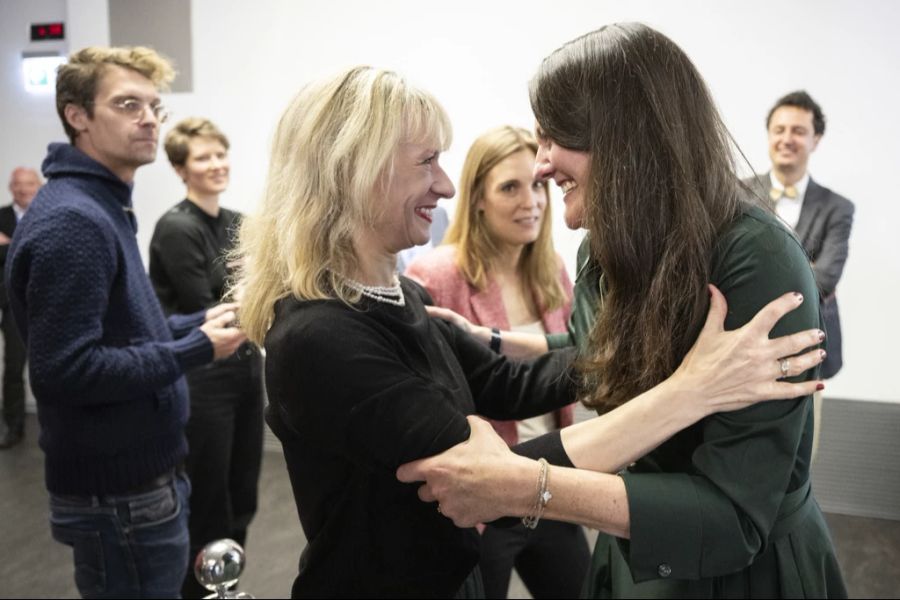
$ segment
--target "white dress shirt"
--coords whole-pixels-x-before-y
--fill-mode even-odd
[[[796,228],[800,215],[810,177],[808,171],[794,186],[797,191],[797,198],[790,198],[784,195],[776,202],[775,209],[778,216],[792,228]],[[771,187],[779,190],[783,190],[785,186],[775,177],[773,172],[770,172]]]

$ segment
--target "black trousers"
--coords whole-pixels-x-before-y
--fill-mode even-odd
[[[207,544],[215,539],[230,538],[244,546],[248,527],[257,509],[257,496],[263,444],[263,392],[261,358],[257,350],[245,344],[231,358],[202,367],[187,374],[191,403],[191,413],[186,430],[189,448],[186,469],[192,483],[189,520],[190,548],[189,566],[182,589],[184,598],[200,598],[211,593],[196,582],[192,564],[196,555]]]
[[[557,598],[578,598],[590,565],[590,550],[582,526],[550,520],[541,520],[536,529],[530,530],[519,524],[509,528],[487,525],[482,535],[480,566],[486,598],[506,599],[512,570],[514,566],[533,599]]]
[[[26,360],[26,348],[13,321],[11,311],[7,308],[3,309],[0,324],[4,341],[3,402],[3,417],[6,425],[10,431],[22,431],[24,426],[25,402],[24,372]]]

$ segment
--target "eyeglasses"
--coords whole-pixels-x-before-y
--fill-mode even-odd
[[[165,123],[170,114],[167,108],[161,104],[152,104],[133,98],[128,98],[109,104],[113,109],[129,117],[135,122],[139,122],[148,108],[160,124]]]

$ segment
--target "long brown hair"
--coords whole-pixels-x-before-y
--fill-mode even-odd
[[[535,117],[549,140],[564,147],[591,153],[590,177],[585,192],[586,227],[590,230],[591,255],[603,270],[603,298],[591,336],[589,356],[580,364],[585,386],[585,404],[608,410],[651,388],[673,372],[696,338],[708,308],[707,287],[716,240],[741,211],[732,151],[734,146],[703,80],[685,53],[666,36],[638,22],[610,25],[569,42],[544,60],[529,89]]]
[[[506,125],[492,129],[479,136],[470,147],[463,166],[459,184],[459,195],[455,215],[444,239],[444,244],[456,244],[458,267],[469,283],[480,290],[486,289],[491,261],[498,253],[497,246],[478,206],[485,193],[485,184],[490,171],[506,158],[522,150],[527,150],[536,155],[538,147],[533,135],[527,130]],[[548,200],[537,239],[524,247],[518,266],[524,287],[533,297],[539,311],[543,313],[554,310],[564,305],[568,298],[560,280],[560,265],[552,240],[551,224],[552,219],[548,185],[544,183],[543,188]]]

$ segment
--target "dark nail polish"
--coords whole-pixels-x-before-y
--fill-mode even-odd
[[[794,294],[798,302],[801,303],[803,302],[803,295],[799,293],[795,292],[794,293]]]
[[[818,383],[816,387],[816,391],[820,391],[824,390],[825,387],[823,383]]]

